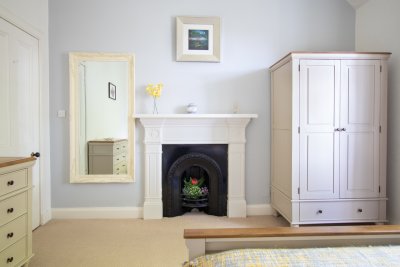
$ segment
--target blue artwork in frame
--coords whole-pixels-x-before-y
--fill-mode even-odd
[[[188,44],[189,50],[209,50],[209,30],[193,29],[189,29],[188,37]]]

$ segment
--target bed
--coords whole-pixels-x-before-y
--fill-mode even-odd
[[[185,267],[200,266],[400,266],[400,225],[369,225],[367,226],[327,226],[292,228],[288,227],[215,229],[185,229],[184,236],[189,252],[189,261],[184,264]]]

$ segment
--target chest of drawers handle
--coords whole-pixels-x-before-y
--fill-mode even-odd
[[[357,211],[360,213],[364,212],[363,211],[360,207]]]
[[[322,210],[318,210],[317,213],[318,214],[322,214],[324,212]]]
[[[8,259],[7,257],[7,263],[9,263],[13,262],[14,258],[13,257],[9,257]]]
[[[11,180],[7,182],[7,186],[10,186],[14,185],[14,180]]]
[[[8,208],[7,211],[7,213],[11,213],[15,211],[14,210],[13,208]]]
[[[7,234],[7,238],[12,238],[14,234],[15,233],[11,232]]]

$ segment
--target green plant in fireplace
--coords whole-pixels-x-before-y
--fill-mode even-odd
[[[203,186],[205,180],[203,177],[199,179],[191,177],[184,179],[184,186],[182,191],[185,197],[191,199],[196,199],[207,196],[208,194],[208,188],[205,186]]]

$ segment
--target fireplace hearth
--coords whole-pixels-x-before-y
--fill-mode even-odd
[[[219,216],[225,216],[227,212],[227,145],[221,144],[199,145],[163,145],[162,168],[162,187],[163,217],[172,217],[181,215],[195,208],[208,214]],[[183,195],[184,180],[189,180],[191,177],[197,180],[204,179],[203,187],[206,187],[209,194],[198,199],[191,199]]]

